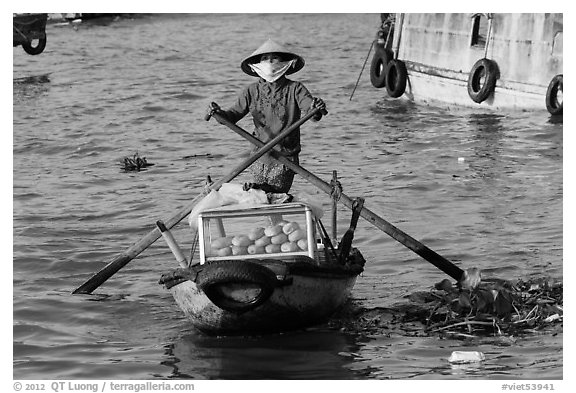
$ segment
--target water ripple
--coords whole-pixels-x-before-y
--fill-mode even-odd
[[[372,88],[366,70],[351,102],[350,96],[379,20],[379,15],[349,14],[306,15],[284,14],[252,15],[237,14],[143,15],[63,26],[48,25],[49,46],[42,55],[32,57],[13,49],[13,282],[14,378],[49,379],[249,378],[346,379],[403,378],[407,379],[562,378],[562,337],[535,336],[514,347],[472,347],[490,354],[489,362],[476,369],[454,369],[444,360],[464,343],[411,337],[351,335],[321,327],[284,335],[238,339],[208,338],[193,331],[169,295],[157,282],[160,274],[177,265],[162,239],[152,245],[90,296],[70,296],[71,291],[154,228],[155,220],[168,218],[201,193],[206,175],[218,180],[249,155],[251,145],[215,121],[202,120],[210,100],[226,106],[235,102],[237,91],[253,80],[239,71],[239,61],[254,50],[266,31],[277,33],[296,46],[308,63],[295,77],[327,102],[329,114],[320,121],[303,124],[301,165],[328,181],[335,169],[347,195],[365,197],[368,208],[463,268],[478,267],[489,277],[513,278],[546,275],[563,277],[563,124],[541,113],[500,114],[453,111],[386,98],[384,90]],[[359,222],[355,242],[367,259],[366,269],[353,290],[353,299],[365,308],[387,306],[415,290],[424,290],[446,277],[442,272],[366,222]],[[155,165],[142,172],[122,172],[118,161],[137,152]],[[187,254],[192,246],[192,234],[183,222],[172,231]],[[300,178],[293,187],[316,197],[329,210],[330,200]],[[337,223],[340,232],[349,226],[350,212],[340,206]],[[243,129],[253,130],[251,118],[238,123]],[[249,181],[248,175],[242,174],[237,181]]]

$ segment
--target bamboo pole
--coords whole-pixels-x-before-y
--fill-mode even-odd
[[[337,178],[337,171],[333,170],[332,183],[331,181],[332,188],[332,195],[331,193],[332,201],[332,240],[333,244],[338,244],[337,239],[337,207],[338,199],[340,192],[338,183]]]

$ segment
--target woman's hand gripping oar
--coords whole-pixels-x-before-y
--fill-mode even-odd
[[[157,240],[161,235],[160,230],[157,227],[146,235],[139,241],[122,253],[117,255],[113,260],[83,284],[72,292],[74,294],[88,294],[92,292],[133,259]],[[315,108],[302,118],[266,144],[262,143],[261,147],[232,171],[220,180],[210,186],[211,190],[218,190],[222,184],[231,181],[258,159],[268,152],[284,138],[311,118],[321,109]],[[176,215],[164,222],[167,229],[170,229],[188,215],[192,209],[209,191],[206,190],[189,204],[176,213]],[[223,116],[219,115],[221,119],[227,121]]]
[[[463,282],[467,277],[464,271],[445,258],[394,226],[365,207],[361,211],[360,216],[376,227],[384,232],[447,274],[458,282]],[[275,159],[326,193],[330,195],[332,191],[332,187],[313,174],[274,151],[269,154]],[[264,143],[236,125],[228,121],[223,117],[215,113],[214,116],[220,123],[225,125],[253,144],[259,147],[264,145]],[[338,201],[350,209],[353,209],[354,204],[352,199],[342,193]]]

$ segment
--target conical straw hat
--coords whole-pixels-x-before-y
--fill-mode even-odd
[[[296,59],[295,65],[288,70],[285,74],[291,74],[296,72],[303,68],[305,63],[304,59],[299,55],[296,54],[279,44],[268,38],[268,40],[241,62],[241,69],[250,76],[258,76],[248,65],[260,62],[260,56],[266,53],[278,53],[286,55],[292,59]]]

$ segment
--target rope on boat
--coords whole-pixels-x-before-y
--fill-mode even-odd
[[[488,29],[487,38],[485,47],[485,51],[484,58],[487,58],[488,48],[490,44],[492,28],[492,14],[487,14],[487,18],[489,22]]]
[[[331,185],[332,189],[330,193],[330,197],[337,202],[339,201],[342,195],[343,191],[342,185],[341,185],[340,181],[332,179],[330,182],[330,187]]]
[[[359,75],[354,88],[352,92],[349,100],[351,101],[356,89],[358,85],[362,74],[364,70],[372,49],[376,40],[373,40],[370,45],[370,47],[364,63],[362,67],[361,71]]]
[[[21,36],[24,40],[29,41],[26,35],[16,27],[14,25],[13,30]]]
[[[189,260],[189,265],[187,266],[191,266],[198,242],[199,236],[198,231],[196,231],[194,236],[192,245],[191,250],[191,254]]]
[[[330,250],[334,259],[334,261],[338,261],[338,255],[335,249],[325,228],[321,220],[319,219],[317,220],[317,224],[319,231],[320,235],[322,238],[323,242]]]

